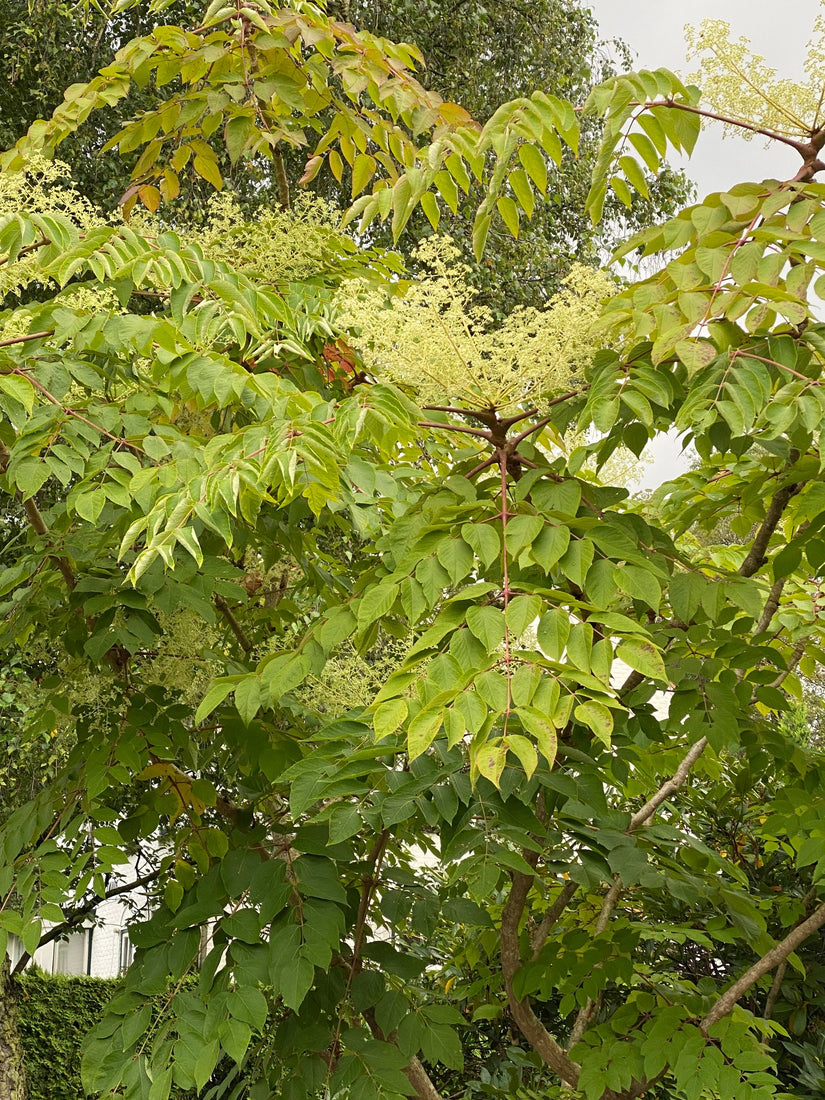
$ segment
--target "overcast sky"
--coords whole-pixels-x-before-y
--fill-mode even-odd
[[[754,48],[782,76],[799,79],[804,76],[803,65],[806,49],[821,0],[723,0],[689,0],[688,4],[672,0],[584,0],[583,6],[590,8],[599,22],[602,39],[621,38],[632,48],[635,68],[665,67],[685,75],[696,68],[685,56],[684,23],[697,24],[707,17],[729,21],[734,37],[744,36],[750,39]],[[737,182],[772,177],[787,178],[795,173],[799,162],[794,151],[775,145],[768,150],[758,138],[748,142],[722,136],[721,128],[708,125],[699,138],[693,157],[682,166],[697,184],[699,198],[713,191],[725,190]],[[679,442],[672,438],[658,439],[653,446],[654,460],[641,479],[640,487],[654,487],[686,468]]]
[[[730,23],[734,37],[744,36],[750,39],[756,51],[783,76],[798,79],[804,77],[803,66],[806,48],[820,4],[818,0],[694,0],[684,3],[673,0],[584,0],[583,6],[590,8],[598,21],[603,39],[622,38],[632,49],[636,68],[665,67],[685,75],[695,67],[685,57],[684,26],[686,22],[696,25],[706,18],[724,19]],[[708,126],[700,137],[694,155],[686,169],[698,186],[700,195],[724,189],[740,180],[791,176],[799,165],[794,151],[777,147],[767,150],[758,138],[748,142],[729,137],[723,140],[720,127]]]

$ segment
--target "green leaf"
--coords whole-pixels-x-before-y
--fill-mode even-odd
[[[472,607],[468,610],[466,618],[468,626],[473,635],[481,641],[488,653],[492,653],[503,641],[505,634],[505,621],[504,614],[498,609],[488,606]]]
[[[366,153],[362,153],[355,157],[352,172],[352,197],[354,198],[361,193],[375,174],[377,163],[374,157]]]
[[[598,701],[588,700],[577,705],[574,710],[575,717],[591,729],[598,739],[604,743],[606,747],[610,747],[613,728],[613,718],[609,709]]]
[[[373,726],[376,736],[380,740],[394,733],[404,722],[408,713],[407,701],[403,698],[398,697],[385,701],[378,705],[373,716]]]
[[[35,390],[28,378],[16,374],[0,373],[0,392],[6,393],[20,403],[30,414],[33,408],[35,397]]]
[[[519,159],[530,178],[543,195],[547,192],[547,167],[544,157],[534,145],[525,143],[520,146],[518,152]]]
[[[313,984],[315,977],[315,966],[304,957],[300,956],[293,961],[292,965],[282,971],[279,980],[279,990],[285,1005],[292,1010],[298,1012]]]
[[[668,679],[661,653],[650,640],[638,637],[629,637],[623,639],[616,648],[616,656],[630,667],[645,676],[664,682]]]
[[[498,558],[501,552],[501,546],[499,536],[496,530],[488,524],[464,524],[461,529],[462,538],[469,544],[483,565],[488,566]]]
[[[537,618],[541,610],[542,602],[539,596],[534,595],[530,596],[518,596],[510,600],[505,612],[505,620],[508,628],[513,635],[520,637]]]
[[[535,748],[528,739],[517,734],[508,734],[505,740],[508,750],[513,753],[520,761],[528,779],[532,777],[538,763],[538,757]]]
[[[569,614],[562,609],[550,609],[542,615],[537,631],[537,638],[540,649],[549,658],[557,661],[561,660],[568,640],[571,626]]]
[[[487,741],[470,756],[480,775],[485,776],[494,786],[499,787],[500,778],[506,762],[507,750],[507,745],[500,740]]]
[[[229,1018],[220,1024],[220,1039],[221,1045],[231,1059],[239,1066],[242,1062],[252,1037],[252,1029],[244,1022],[233,1018]]]
[[[532,545],[544,527],[544,519],[537,515],[516,515],[508,520],[506,528],[505,541],[508,554],[515,558],[527,547]]]
[[[408,753],[411,761],[422,754],[431,744],[435,738],[442,724],[443,714],[440,710],[436,711],[421,710],[411,721],[408,728]]]
[[[508,196],[502,196],[497,199],[497,209],[505,224],[514,238],[518,238],[519,234],[519,219],[518,208],[514,200]]]
[[[539,750],[545,758],[549,767],[553,768],[558,748],[558,737],[556,729],[544,714],[532,707],[521,707],[518,711],[518,716],[523,726],[536,740]]]
[[[477,261],[480,260],[484,250],[491,222],[491,215],[480,211],[476,215],[474,221],[472,234],[473,252]]]

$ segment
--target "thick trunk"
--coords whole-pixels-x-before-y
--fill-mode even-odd
[[[18,1023],[16,993],[10,974],[9,959],[5,956],[0,967],[0,1100],[26,1100],[26,1090],[22,1043]]]

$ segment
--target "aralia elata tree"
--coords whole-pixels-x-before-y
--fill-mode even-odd
[[[27,729],[69,731],[74,744],[64,771],[3,823],[0,927],[34,951],[49,920],[69,930],[122,883],[117,871],[137,848],[154,861],[155,911],[130,929],[137,956],[86,1051],[89,1092],[164,1100],[173,1083],[227,1096],[436,1097],[443,1074],[462,1080],[462,1035],[506,1013],[522,1044],[499,1052],[500,1093],[533,1086],[607,1100],[648,1095],[770,1097],[778,1088],[771,1047],[803,947],[823,924],[820,760],[785,735],[778,719],[821,654],[823,327],[815,309],[825,257],[819,98],[758,78],[771,112],[749,102],[745,119],[664,71],[619,76],[596,89],[584,107],[606,118],[590,207],[599,216],[607,186],[626,201],[671,148],[690,150],[706,116],[793,146],[802,162],[794,180],[737,185],[640,234],[621,254],[672,252],[663,269],[594,303],[601,276],[577,274],[546,311],[520,312],[493,328],[442,245],[430,246],[431,276],[405,282],[391,257],[361,250],[310,210],[271,214],[265,236],[221,212],[223,233],[152,216],[194,174],[218,186],[218,145],[238,163],[294,143],[307,151],[307,172],[352,173],[352,222],[388,218],[398,234],[419,203],[433,224],[475,177],[486,189],[473,232],[479,255],[494,216],[514,232],[546,188],[547,164],[577,144],[578,111],[543,91],[505,105],[482,127],[415,81],[415,52],[354,31],[306,2],[284,9],[213,4],[196,29],[162,28],[123,47],[114,63],[4,157],[3,188],[19,187],[18,208],[0,221],[0,268],[10,308],[0,316],[0,467],[23,534],[0,580],[6,644],[46,665]],[[123,127],[120,149],[142,149],[123,203],[133,220],[116,224],[49,187],[35,209],[25,204],[36,162],[94,110],[152,83],[179,82],[160,107]],[[674,425],[694,443],[701,463],[643,505],[589,471],[624,445],[635,453]],[[746,875],[738,846],[706,845],[693,827],[701,785],[741,798],[748,832],[771,857],[761,876]],[[715,962],[705,980],[693,980],[674,947],[689,942]],[[714,549],[690,534],[723,518],[740,541]],[[390,666],[375,696],[339,679]],[[759,779],[767,758],[783,786],[767,793]],[[211,949],[198,967],[202,927],[211,923]],[[571,427],[594,441],[566,449]],[[616,657],[630,670],[617,685]]]

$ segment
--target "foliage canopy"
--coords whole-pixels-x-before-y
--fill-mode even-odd
[[[19,934],[26,949],[88,917],[138,849],[153,862],[154,912],[130,928],[137,957],[86,1047],[85,1085],[92,1093],[165,1100],[174,1084],[216,1096],[384,1098],[577,1092],[589,1100],[650,1096],[768,1098],[788,1084],[813,935],[823,924],[822,758],[780,720],[823,657],[820,576],[825,557],[821,431],[825,328],[817,313],[825,263],[821,128],[772,135],[801,154],[794,180],[739,184],[639,233],[618,254],[666,255],[658,272],[604,295],[597,321],[551,362],[547,340],[593,316],[597,276],[573,279],[561,302],[500,324],[466,306],[469,294],[436,245],[434,278],[402,279],[397,255],[362,247],[317,207],[266,214],[266,234],[220,207],[211,226],[190,228],[162,213],[189,171],[218,187],[222,143],[233,161],[292,142],[307,152],[306,181],[325,163],[354,182],[348,225],[388,218],[399,235],[418,205],[434,223],[474,176],[486,189],[473,230],[479,256],[494,216],[513,232],[548,187],[548,167],[578,145],[579,111],[541,90],[501,106],[482,127],[411,75],[416,52],[345,26],[308,2],[279,10],[212,4],[194,30],[170,25],[123,45],[116,60],[3,157],[0,263],[6,296],[0,320],[0,458],[8,534],[0,583],[5,647],[26,663],[38,691],[21,716],[27,738],[64,737],[66,767],[5,819],[0,854],[0,935]],[[597,219],[608,191],[629,203],[671,149],[691,149],[706,115],[699,90],[663,70],[614,77],[593,90],[583,110],[605,118],[589,206]],[[139,151],[122,223],[73,203],[40,159],[95,110],[153,82],[172,93],[120,130],[120,151]],[[700,464],[644,502],[589,472],[624,446],[639,456],[651,438],[674,427],[695,445]],[[436,315],[471,384],[456,383],[421,319]],[[21,202],[36,175],[50,177],[46,198]],[[723,520],[732,536],[720,545],[696,533]],[[418,346],[425,386],[408,371]]]

